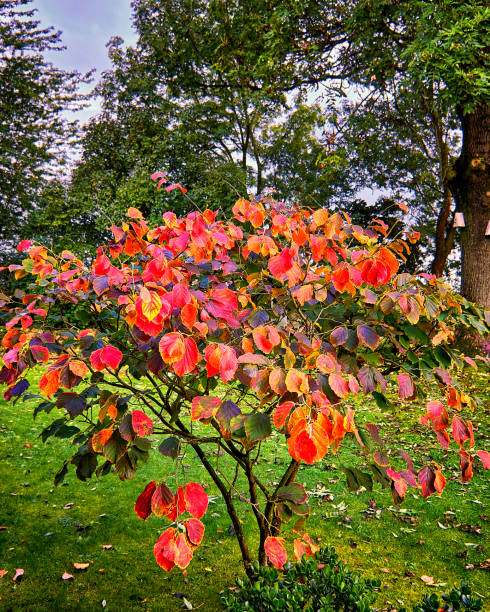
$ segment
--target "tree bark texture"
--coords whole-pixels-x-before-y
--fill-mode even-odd
[[[463,135],[461,154],[454,166],[455,173],[450,185],[457,204],[457,210],[464,213],[465,224],[461,236],[462,260],[462,273],[461,292],[468,299],[486,308],[490,308],[490,236],[485,236],[486,228],[490,220],[490,104],[479,104],[471,113],[463,114],[462,109],[459,113]]]

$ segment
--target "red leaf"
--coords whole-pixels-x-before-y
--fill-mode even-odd
[[[422,486],[422,493],[424,498],[429,496],[436,492],[435,483],[435,474],[432,469],[428,465],[419,471],[418,476],[418,481]]]
[[[179,189],[183,194],[187,193],[187,189],[185,189],[179,182],[178,184],[174,184],[168,185],[165,189],[166,192],[170,192],[175,189]]]
[[[362,325],[357,327],[357,335],[360,341],[367,346],[375,351],[379,344],[380,339],[379,335],[366,325]]]
[[[151,515],[151,502],[152,496],[156,488],[156,481],[151,481],[145,488],[143,492],[139,496],[136,501],[134,508],[136,513],[140,519],[145,520]]]
[[[162,185],[166,182],[168,182],[166,173],[162,172],[156,172],[151,175],[151,179],[155,182],[158,181],[157,188],[158,192],[159,191]]]
[[[446,484],[446,480],[443,474],[438,470],[436,470],[435,474],[434,487],[440,496],[444,489]]]
[[[73,360],[69,362],[69,368],[72,373],[82,378],[86,375],[88,369],[85,363],[79,360]]]
[[[289,401],[281,404],[276,407],[273,414],[273,421],[276,428],[281,429],[285,424],[287,418],[289,414],[294,406],[294,402]]]
[[[199,353],[195,341],[191,338],[184,338],[184,353],[181,359],[173,363],[172,368],[177,375],[181,377],[193,371],[195,368],[199,360]]]
[[[269,376],[269,383],[270,387],[273,391],[279,395],[281,395],[285,393],[287,389],[285,383],[285,379],[286,375],[284,370],[278,367],[273,369]]]
[[[270,536],[265,539],[264,549],[267,556],[269,560],[276,569],[281,569],[283,566],[287,559],[287,553],[284,542],[285,542],[284,538],[272,537]]]
[[[436,432],[445,430],[449,423],[449,419],[447,411],[440,401],[432,401],[427,404],[427,414],[428,418],[432,421],[434,428]]]
[[[71,580],[75,577],[74,576],[66,572],[64,572],[61,577],[63,581],[64,580]]]
[[[470,439],[470,432],[465,424],[460,418],[455,415],[452,422],[452,433],[453,437],[456,442],[461,448],[466,440]]]
[[[146,414],[139,410],[134,410],[132,413],[132,426],[137,435],[141,437],[147,437],[153,433],[154,425],[153,421],[149,418]]]
[[[235,349],[229,346],[221,345],[220,349],[221,351],[220,368],[219,366],[220,376],[222,382],[227,382],[232,380],[238,367],[238,361],[236,355]]]
[[[92,366],[95,370],[100,371],[107,367],[109,367],[116,371],[122,359],[122,354],[120,350],[111,345],[107,345],[102,348],[95,351],[90,355],[90,361]]]
[[[24,575],[24,569],[20,568],[18,570],[17,568],[13,577],[13,581],[19,582],[22,578]]]
[[[171,293],[173,306],[177,308],[182,308],[191,301],[191,296],[188,289],[186,285],[182,283],[176,283],[173,288]]]
[[[331,280],[335,289],[340,293],[343,293],[351,285],[350,281],[350,277],[349,270],[344,264],[342,267],[336,269],[332,274]]]
[[[414,385],[412,379],[408,373],[402,373],[397,375],[398,385],[399,385],[398,394],[399,399],[416,399],[417,393]]]
[[[188,540],[194,546],[199,546],[203,538],[205,530],[204,524],[200,521],[194,518],[190,518],[183,522],[185,527]]]
[[[295,440],[294,446],[295,456],[296,460],[301,460],[308,464],[312,464],[316,462],[318,453],[317,448],[312,438],[309,436],[307,431],[303,431],[298,434]]]
[[[209,419],[215,416],[222,402],[220,398],[211,396],[197,396],[192,400],[191,413],[191,420]]]
[[[151,510],[157,517],[168,516],[174,507],[174,496],[169,488],[163,483],[162,483],[156,487],[151,498]]]
[[[329,375],[328,381],[330,386],[336,395],[344,400],[349,395],[350,391],[348,382],[344,379],[338,374],[333,373]]]
[[[292,249],[284,248],[280,254],[273,257],[269,260],[268,268],[272,275],[277,278],[282,278],[284,274],[292,268],[293,264],[293,254]]]
[[[253,331],[253,338],[256,345],[263,353],[269,354],[273,349],[276,346],[280,343],[280,337],[275,327],[267,325],[269,326],[260,326],[256,327]]]
[[[112,370],[117,370],[118,365],[121,363],[122,358],[122,354],[120,350],[114,346],[109,344],[102,349],[102,360],[108,367],[114,369]]]
[[[208,504],[208,497],[201,485],[193,482],[190,482],[185,485],[185,501],[187,510],[194,518],[199,519],[205,514]]]
[[[395,471],[390,468],[387,468],[386,472],[389,478],[391,478],[397,493],[403,500],[407,488],[407,484],[403,478],[399,473]]]
[[[30,248],[32,245],[33,244],[31,240],[24,240],[20,242],[17,247],[17,251],[20,252],[24,251]]]
[[[186,505],[184,488],[180,484],[174,497],[170,512],[167,515],[169,520],[173,521],[177,518],[187,510]]]
[[[175,559],[174,560],[176,565],[181,569],[185,569],[189,564],[192,559],[193,555],[192,549],[187,540],[185,535],[182,533],[177,536],[176,541]]]
[[[175,565],[176,548],[175,539],[175,532],[174,528],[170,527],[159,538],[154,547],[154,554],[157,562],[165,571],[169,572]]]
[[[30,350],[32,355],[35,360],[36,361],[47,362],[49,359],[49,352],[47,348],[43,346],[42,346],[35,345],[30,347]]]
[[[485,469],[490,469],[490,453],[486,451],[480,450],[481,451],[476,451],[476,453],[482,462]]]
[[[145,286],[141,290],[140,294],[135,303],[136,310],[140,316],[144,317],[150,322],[158,316],[162,309],[162,301],[159,294],[153,291],[149,291]]]
[[[460,466],[461,470],[462,482],[467,482],[471,480],[473,474],[472,467],[472,463],[474,459],[471,455],[464,451],[460,451]]]

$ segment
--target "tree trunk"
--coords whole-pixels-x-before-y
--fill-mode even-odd
[[[462,276],[461,291],[466,298],[486,308],[490,308],[490,236],[485,236],[485,231],[490,219],[490,104],[480,104],[470,113],[464,115],[461,109],[457,109],[462,126],[463,140],[461,153],[454,167],[454,177],[451,181],[451,189],[457,203],[457,209],[464,214],[465,224],[461,236],[462,260]]]
[[[435,238],[435,252],[431,268],[433,274],[437,277],[441,277],[444,273],[448,257],[454,245],[454,238],[455,232],[453,227],[450,227],[451,217],[451,212],[452,196],[450,191],[445,185],[443,203],[439,212],[437,220]]]

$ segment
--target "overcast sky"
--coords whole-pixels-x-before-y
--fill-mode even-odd
[[[121,36],[127,44],[133,44],[136,39],[131,27],[131,15],[130,0],[34,0],[32,5],[38,9],[38,17],[41,21],[43,26],[54,26],[57,30],[61,30],[63,43],[67,47],[66,51],[49,54],[49,60],[59,67],[67,70],[74,69],[84,73],[93,68],[97,69],[95,77],[96,81],[100,78],[101,72],[111,66],[108,58],[106,44],[111,37],[115,35]],[[98,104],[81,112],[79,118],[83,122],[98,111]]]

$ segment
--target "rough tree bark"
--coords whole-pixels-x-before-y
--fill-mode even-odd
[[[464,213],[465,223],[461,236],[462,258],[462,274],[461,291],[466,298],[486,308],[490,308],[490,236],[485,236],[485,231],[490,218],[490,104],[479,104],[472,113],[463,114],[462,110],[458,109],[463,135],[461,154],[454,166],[454,173],[449,185],[457,204],[457,209]]]

